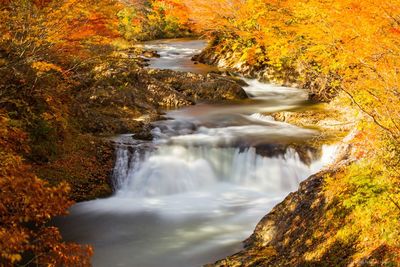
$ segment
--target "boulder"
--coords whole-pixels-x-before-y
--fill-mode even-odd
[[[149,58],[160,58],[160,56],[157,51],[153,50],[145,50],[142,54],[144,57]]]

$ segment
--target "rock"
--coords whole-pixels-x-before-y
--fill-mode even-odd
[[[200,59],[201,54],[197,54],[195,55],[190,59],[193,61],[197,63],[200,63],[201,59],[201,57]]]
[[[144,57],[149,58],[160,58],[160,56],[157,51],[153,50],[145,50],[142,54]]]
[[[45,164],[36,164],[33,169],[40,178],[48,181],[53,184],[57,184],[61,182],[68,182],[71,188],[69,196],[73,201],[86,201],[105,197],[109,197],[112,193],[112,183],[110,179],[113,166],[114,166],[114,148],[111,142],[107,139],[95,136],[84,134],[86,135],[79,135],[72,139],[67,141],[68,153],[60,154],[57,159]]]
[[[211,74],[205,75],[190,73],[176,72],[169,70],[152,70],[151,75],[156,79],[172,87],[173,89],[182,94],[188,99],[194,102],[201,101],[216,101],[233,100],[246,99],[247,95],[240,84],[244,84],[237,78],[226,77],[216,74]]]
[[[159,118],[160,110],[175,108],[191,105],[198,101],[221,101],[245,99],[247,95],[240,85],[240,81],[235,78],[222,76],[217,74],[205,75],[190,73],[177,72],[170,70],[139,69],[119,71],[115,68],[113,76],[106,76],[101,80],[92,83],[97,85],[77,92],[76,116],[82,126],[82,130],[87,133],[106,134],[138,133],[138,128],[144,127],[150,120]],[[148,140],[153,137],[147,134],[139,133],[140,139]],[[142,120],[146,116],[151,119]]]
[[[340,80],[338,76],[334,74],[322,74],[318,75],[308,70],[313,67],[308,64],[303,65],[299,64],[295,66],[286,66],[283,68],[276,68],[276,67],[265,62],[269,62],[265,60],[256,64],[250,64],[242,59],[243,52],[239,49],[230,48],[225,46],[222,51],[217,42],[214,46],[210,46],[205,49],[199,54],[192,57],[192,60],[198,62],[205,64],[212,65],[235,72],[240,73],[246,77],[258,79],[265,82],[270,82],[284,86],[308,89],[310,93],[310,100],[318,103],[321,102],[329,102],[333,100],[340,91],[338,86],[333,85],[332,81],[338,81]]]
[[[153,139],[153,135],[151,133],[151,129],[152,131],[151,125],[147,124],[147,125],[143,127],[142,126],[140,130],[134,133],[132,137],[137,140],[150,141],[154,140]]]

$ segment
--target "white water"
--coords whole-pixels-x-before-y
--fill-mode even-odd
[[[335,147],[322,146],[320,156],[310,150],[308,154],[312,164],[305,164],[295,150],[286,147],[287,143],[307,141],[318,133],[314,130],[299,128],[289,124],[275,121],[272,117],[260,113],[292,109],[302,106],[307,96],[302,90],[268,85],[250,80],[246,91],[253,99],[244,103],[228,105],[213,105],[203,104],[167,113],[168,120],[155,123],[153,133],[155,139],[151,142],[136,141],[128,135],[117,138],[117,161],[114,169],[115,195],[111,198],[76,204],[71,210],[71,215],[59,222],[65,237],[70,240],[95,245],[94,266],[181,267],[199,266],[235,253],[241,248],[241,241],[249,236],[260,219],[289,193],[296,190],[300,182],[331,162],[335,153]]]
[[[119,182],[116,197],[138,198],[147,197],[157,197],[199,191],[208,191],[216,186],[224,185],[228,189],[238,187],[263,192],[284,193],[296,190],[300,181],[320,169],[324,162],[317,160],[309,167],[301,161],[297,153],[293,149],[289,149],[285,154],[271,158],[258,155],[255,148],[227,148],[198,146],[194,147],[186,147],[178,145],[163,145],[153,152],[146,153],[143,160],[138,159],[138,155],[129,156],[128,148],[120,148],[118,153],[119,157],[118,161],[126,163],[116,166],[116,178]],[[325,147],[323,153],[328,154],[329,147]]]

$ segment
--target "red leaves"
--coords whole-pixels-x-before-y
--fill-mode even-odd
[[[358,13],[362,10],[361,5],[360,3],[356,3],[352,2],[354,3],[350,3],[349,8],[352,11],[350,12]]]
[[[79,21],[76,22],[76,25],[73,30],[71,28],[71,35],[66,36],[66,40],[74,42],[74,41],[78,41],[93,37],[97,37],[97,38],[101,36],[105,38],[116,38],[120,36],[117,31],[108,26],[108,18],[103,15],[99,13],[94,13],[83,23],[79,23]]]
[[[390,29],[390,32],[396,35],[400,35],[400,27],[394,27]]]

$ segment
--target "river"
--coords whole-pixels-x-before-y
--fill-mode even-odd
[[[116,138],[116,162],[113,175],[116,191],[113,197],[75,204],[68,217],[57,219],[65,240],[94,245],[93,266],[170,267],[185,267],[200,266],[235,253],[242,248],[241,242],[251,234],[258,221],[291,192],[297,189],[301,181],[321,169],[333,159],[334,147],[324,146],[318,150],[305,148],[306,159],[287,145],[293,143],[301,144],[319,134],[316,130],[300,128],[289,124],[275,121],[272,117],[263,114],[294,109],[308,106],[307,93],[298,89],[264,84],[254,80],[246,80],[248,86],[244,88],[251,99],[242,103],[222,104],[200,103],[194,106],[166,112],[166,120],[154,123],[153,142],[136,140],[128,134]],[[156,68],[205,73],[216,68],[191,62],[190,58],[205,46],[205,42],[196,40],[166,40],[147,43],[146,47],[160,51],[161,58],[150,59],[150,68]]]

